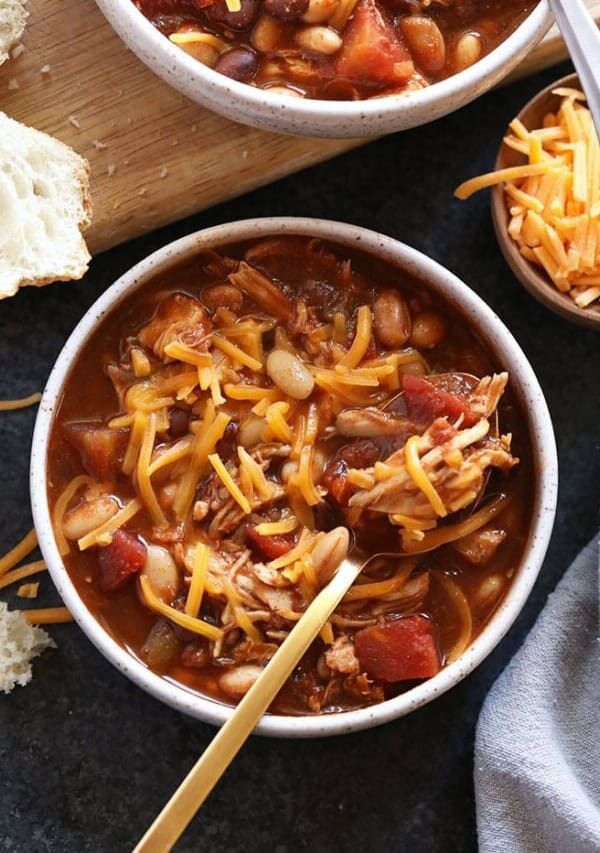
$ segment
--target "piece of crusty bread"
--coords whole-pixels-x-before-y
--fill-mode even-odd
[[[24,686],[31,680],[32,674],[31,661],[46,649],[55,645],[53,641],[43,629],[30,625],[22,613],[17,611],[9,611],[6,602],[0,602],[0,692],[8,693],[17,685]]]
[[[8,58],[10,48],[20,39],[24,29],[28,15],[28,13],[25,7],[27,0],[0,0],[0,65]]]
[[[81,232],[91,221],[91,208],[89,193],[89,164],[65,144],[41,132],[23,125],[0,112],[0,299],[14,295],[21,285],[41,285],[58,280],[80,279],[87,269],[90,256]]]

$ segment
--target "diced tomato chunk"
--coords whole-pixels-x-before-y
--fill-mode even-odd
[[[374,0],[360,0],[351,19],[343,31],[343,45],[337,59],[336,68],[337,75],[354,81],[360,81],[382,83],[399,83],[406,82],[414,75],[414,65],[407,49],[390,24],[386,21]]]
[[[250,526],[247,529],[247,536],[263,558],[269,560],[273,560],[285,554],[293,548],[295,544],[295,537],[292,535],[277,534],[268,536],[262,535],[257,532],[256,527]]]
[[[356,653],[362,668],[373,679],[388,682],[431,678],[440,671],[441,665],[432,630],[432,623],[424,616],[416,615],[386,622],[380,626],[373,626],[360,630],[354,637]]]
[[[379,458],[380,452],[376,443],[370,439],[362,439],[341,447],[332,458],[325,470],[322,482],[338,505],[347,506],[350,497],[357,491],[357,487],[348,480],[347,473],[349,468],[366,468],[372,466]]]
[[[479,420],[479,415],[471,410],[466,399],[457,394],[452,393],[437,387],[427,379],[406,373],[402,378],[403,387],[409,418],[418,423],[429,424],[439,417],[447,417],[450,421],[454,421],[463,414],[463,426],[471,426]]]
[[[69,442],[79,453],[83,466],[90,475],[102,481],[114,479],[116,472],[120,469],[128,438],[128,430],[122,429],[112,429],[102,425],[97,425],[84,422],[80,423],[67,423],[64,427],[65,436]]]
[[[112,542],[108,545],[100,548],[98,552],[98,560],[99,570],[98,585],[102,591],[113,591],[119,588],[132,576],[140,572],[145,563],[147,550],[145,545],[134,535],[118,529],[113,535]]]

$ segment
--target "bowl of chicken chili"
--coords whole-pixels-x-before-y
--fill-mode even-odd
[[[159,250],[122,277],[92,307],[69,338],[49,378],[36,423],[31,470],[34,517],[40,545],[59,592],[88,637],[123,673],[156,697],[200,719],[222,724],[332,573],[323,544],[327,531],[342,524],[351,530],[351,547],[366,566],[276,699],[258,729],[261,733],[294,736],[332,734],[378,724],[411,711],[457,683],[489,653],[515,620],[539,572],[555,512],[557,468],[552,426],[540,387],[522,351],[498,318],[468,287],[435,262],[392,239],[353,226],[319,220],[282,218],[244,221],[198,232]]]
[[[342,138],[374,136],[422,124],[446,114],[479,96],[512,70],[550,26],[551,20],[546,0],[96,0],[106,16],[130,48],[161,77],[194,100],[227,117],[255,126],[293,134]]]

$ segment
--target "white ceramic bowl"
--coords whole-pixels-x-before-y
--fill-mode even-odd
[[[536,483],[532,525],[524,556],[507,596],[483,631],[460,658],[431,679],[390,700],[363,709],[327,715],[290,717],[266,714],[256,730],[262,735],[306,737],[340,734],[378,725],[403,715],[431,701],[464,678],[491,652],[513,623],[524,604],[540,570],[552,530],[557,498],[557,454],[551,420],[540,386],[522,350],[502,322],[480,298],[449,271],[417,251],[386,236],[354,226],[331,221],[300,218],[264,218],[225,224],[194,233],[159,249],[122,276],[90,308],[68,339],[49,377],[39,409],[33,439],[30,482],[34,520],[40,547],[58,592],[87,636],[116,668],[153,696],[175,708],[209,723],[221,724],[231,715],[231,707],[160,678],[119,646],[101,626],[82,602],[63,565],[54,539],[47,497],[46,466],[50,429],[69,369],[103,317],[131,293],[175,263],[206,248],[273,234],[292,234],[317,236],[372,253],[427,283],[468,315],[497,355],[501,364],[510,371],[512,382],[528,415]]]
[[[363,101],[325,101],[285,97],[232,80],[203,65],[172,43],[151,24],[130,0],[96,0],[99,6],[113,27],[132,51],[161,78],[193,100],[230,119],[253,126],[289,134],[319,137],[346,138],[372,137],[421,125],[454,111],[484,93],[510,72],[530,51],[549,28],[552,20],[546,0],[540,0],[539,4],[514,32],[492,52],[469,68],[437,84],[416,92]]]

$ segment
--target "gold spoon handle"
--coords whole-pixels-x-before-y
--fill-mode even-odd
[[[223,726],[137,845],[133,853],[162,853],[171,849],[259,721],[292,671],[308,648],[320,629],[359,574],[363,564],[346,559],[341,564],[331,581],[315,598],[231,716]]]

